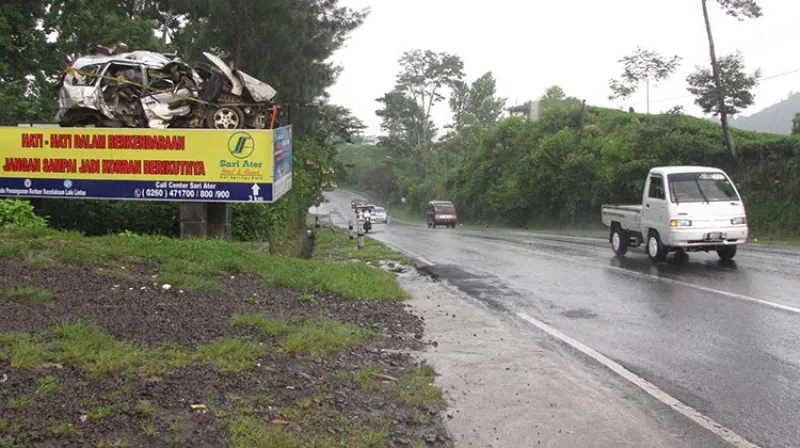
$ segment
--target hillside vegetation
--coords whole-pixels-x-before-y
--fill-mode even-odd
[[[428,187],[434,196],[455,201],[462,218],[468,221],[487,222],[513,226],[598,226],[602,203],[640,203],[643,183],[649,169],[659,165],[698,164],[723,168],[739,184],[755,234],[763,236],[797,236],[800,230],[800,136],[785,136],[733,130],[740,156],[734,158],[724,149],[722,132],[718,124],[682,114],[678,111],[657,115],[644,115],[588,106],[584,112],[572,102],[548,107],[534,123],[515,117],[504,118],[495,125],[487,126],[474,123],[447,136],[434,146],[431,160],[432,172]],[[427,199],[424,182],[413,156],[404,158],[394,157],[387,148],[373,145],[349,145],[339,149],[338,163],[342,184],[370,191],[390,205],[396,205],[404,195],[412,211],[420,213]]]

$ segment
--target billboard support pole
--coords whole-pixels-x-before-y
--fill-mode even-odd
[[[208,217],[207,203],[202,203],[184,202],[179,204],[180,212],[180,234],[181,238],[206,238],[208,235],[208,226],[207,215]]]
[[[207,203],[207,236],[210,238],[218,238],[228,240],[231,238],[232,228],[231,224],[232,208],[230,203]]]

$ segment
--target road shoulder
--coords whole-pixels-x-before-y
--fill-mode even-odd
[[[540,446],[688,447],[693,446],[725,446],[718,438],[697,427],[603,369],[591,365],[536,330],[484,308],[481,304],[441,282],[415,273],[400,276],[401,286],[413,297],[410,302],[415,314],[424,318],[426,336],[437,343],[421,355],[440,374],[435,382],[448,393],[450,404],[446,426],[457,446],[491,446],[495,447]]]

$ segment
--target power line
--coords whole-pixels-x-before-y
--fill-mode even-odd
[[[775,79],[797,73],[800,73],[800,68],[796,69],[774,75],[768,76],[763,76],[758,78],[758,81],[762,81]],[[655,100],[650,100],[650,104],[679,100],[684,99],[693,98],[695,95],[686,95],[682,96]],[[642,102],[634,103],[629,104],[629,106],[642,105],[648,104],[646,100]]]

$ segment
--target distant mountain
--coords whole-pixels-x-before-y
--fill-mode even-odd
[[[730,122],[731,126],[740,129],[757,131],[778,134],[790,134],[792,127],[792,121],[796,113],[800,112],[800,93],[791,93],[786,99],[778,103],[772,105],[755,114],[748,116],[737,117]]]

